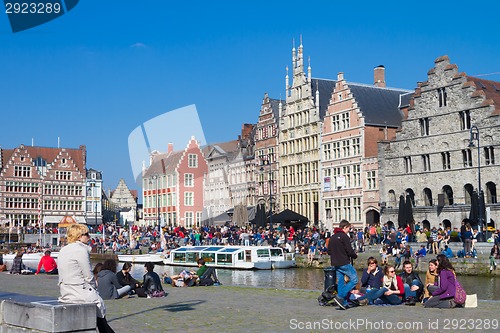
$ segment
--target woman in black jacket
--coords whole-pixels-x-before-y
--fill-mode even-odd
[[[159,297],[164,296],[164,292],[162,286],[160,278],[157,273],[153,271],[154,269],[154,264],[148,261],[145,265],[146,271],[147,271],[143,278],[143,287],[145,294],[149,297]]]

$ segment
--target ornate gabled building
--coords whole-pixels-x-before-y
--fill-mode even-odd
[[[123,179],[120,179],[119,183],[116,189],[110,192],[110,201],[114,203],[118,207],[120,211],[120,220],[122,224],[129,223],[134,223],[137,219],[137,203],[138,199],[137,194],[137,190],[130,190]]]
[[[238,140],[208,145],[203,148],[204,154],[208,167],[208,171],[205,178],[204,195],[204,206],[206,210],[204,218],[204,224],[212,225],[214,223],[213,219],[234,207],[230,193],[229,182],[229,161],[232,160],[238,151]]]
[[[311,69],[309,65],[307,75],[304,70],[303,47],[302,42],[298,49],[292,48],[292,83],[289,83],[288,66],[286,76],[286,105],[279,117],[280,121],[279,128],[279,147],[280,204],[282,209],[289,209],[307,217],[313,223],[318,223],[320,218],[320,210],[321,182],[319,174],[320,168],[320,148],[321,120],[325,113],[328,103],[328,99],[324,100],[319,96],[329,96],[331,92],[331,87],[326,87],[311,77]]]
[[[21,145],[14,149],[0,149],[1,158],[0,167],[0,220],[20,227],[56,225],[65,217],[70,216],[79,223],[85,223],[86,150],[86,146],[81,146],[77,149],[38,147]]]
[[[446,227],[459,227],[463,218],[469,217],[472,192],[479,187],[478,170],[481,174],[480,186],[485,194],[487,219],[492,223],[498,223],[500,216],[500,207],[497,196],[497,187],[500,180],[500,164],[497,157],[500,143],[500,83],[469,76],[458,71],[458,67],[450,62],[446,55],[435,60],[435,66],[427,73],[428,80],[420,84],[414,94],[407,112],[407,118],[403,120],[401,129],[394,140],[381,143],[379,151],[380,175],[380,191],[382,208],[381,220],[397,223],[399,196],[407,194],[412,199],[414,220],[426,227],[442,225]]]
[[[183,151],[173,151],[173,145],[169,144],[167,153],[152,152],[151,156],[150,167],[143,170],[143,207],[144,220],[147,225],[158,227],[159,224],[173,226],[182,226],[190,228],[201,224],[203,208],[204,178],[208,170],[204,156],[198,143],[193,136]]]
[[[256,127],[255,142],[255,157],[256,175],[257,179],[255,192],[256,196],[255,200],[256,204],[263,204],[266,211],[272,210],[273,211],[279,210],[280,204],[278,190],[280,186],[278,174],[279,172],[279,154],[278,136],[279,132],[279,116],[283,113],[285,101],[270,98],[266,92],[262,103],[258,120]]]
[[[246,211],[246,207],[255,206],[255,187],[256,187],[254,175],[255,175],[255,145],[254,141],[255,131],[255,125],[251,124],[243,124],[241,134],[238,138],[238,147],[237,152],[229,162],[228,171],[229,187],[230,195],[232,202],[232,206],[240,212]],[[242,213],[237,216],[233,217],[233,222],[240,225],[248,222],[248,215]]]
[[[379,222],[379,192],[377,176],[378,172],[378,153],[377,142],[394,138],[397,128],[401,126],[402,113],[400,109],[401,95],[409,94],[409,90],[387,88],[385,82],[385,69],[382,65],[374,69],[374,85],[346,82],[343,73],[339,73],[336,81],[323,82],[323,85],[331,84],[332,88],[329,98],[329,105],[323,120],[321,143],[322,147],[322,154],[321,163],[323,179],[323,190],[322,195],[323,207],[321,219],[329,230],[343,219],[349,220],[354,226],[359,227]]]

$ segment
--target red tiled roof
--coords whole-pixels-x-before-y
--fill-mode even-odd
[[[468,82],[464,84],[470,84],[471,80],[475,85],[477,94],[484,93],[485,98],[487,102],[486,105],[490,104],[494,105],[495,109],[492,113],[492,115],[500,115],[500,82],[482,79],[476,77],[468,76],[467,77]]]

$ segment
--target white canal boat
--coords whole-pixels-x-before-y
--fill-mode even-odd
[[[134,255],[118,254],[118,261],[123,262],[127,262],[140,264],[143,263],[150,262],[158,264],[164,264],[164,262],[166,258],[162,253],[151,253],[149,254],[140,254]]]
[[[22,259],[23,264],[28,267],[32,269],[36,269],[37,268],[40,261],[40,260],[44,254],[44,252],[38,252],[36,253],[27,253],[23,254]],[[3,258],[4,264],[6,264],[8,270],[10,270],[12,266],[13,261],[16,255],[15,253],[10,253],[8,254],[3,254]],[[57,260],[58,254],[60,253],[56,252],[51,252],[51,257],[52,257]]]
[[[280,247],[260,246],[184,246],[171,250],[169,257],[164,260],[165,265],[184,266],[197,266],[197,259],[201,258],[205,260],[207,266],[212,266],[217,268],[234,269],[281,269],[295,267],[296,265],[294,253],[285,253]]]

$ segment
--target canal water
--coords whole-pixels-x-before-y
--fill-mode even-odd
[[[223,285],[247,286],[256,287],[265,287],[279,289],[291,289],[322,290],[324,283],[324,273],[322,269],[292,268],[294,269],[268,270],[231,270],[217,269],[217,274],[219,279]],[[500,276],[493,277],[475,276],[459,276],[459,280],[468,294],[477,294],[479,299],[484,300],[500,300]],[[166,273],[169,275],[176,275],[185,268],[180,267],[156,265],[155,270],[159,275]],[[144,274],[144,265],[134,263],[131,274],[135,278],[141,282]],[[425,274],[420,274],[421,279],[425,279]],[[360,277],[361,272],[357,273]],[[192,267],[186,269],[194,269]],[[118,267],[121,268],[121,263]]]

